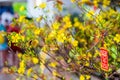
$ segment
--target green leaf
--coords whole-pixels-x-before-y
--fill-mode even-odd
[[[116,46],[112,46],[111,49],[111,50],[113,53],[117,54],[117,50]]]
[[[90,36],[90,41],[91,41],[95,38],[93,36]]]
[[[69,55],[72,59],[74,56],[74,50],[72,50],[69,52]]]
[[[116,54],[112,53],[111,55],[113,59],[116,59],[117,58]]]
[[[67,62],[70,63],[71,61],[70,57]]]
[[[117,62],[120,62],[120,58],[117,58]]]

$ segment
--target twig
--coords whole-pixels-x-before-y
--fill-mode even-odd
[[[13,53],[16,53],[11,49],[8,45],[9,50]]]
[[[111,78],[116,72],[114,72],[107,78]]]
[[[102,36],[101,36],[98,41],[98,42],[95,43],[90,49],[85,52],[87,52],[91,51],[102,39]],[[106,35],[108,31],[107,31],[102,35],[105,36]]]

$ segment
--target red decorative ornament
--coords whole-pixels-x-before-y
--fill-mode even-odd
[[[100,49],[101,61],[101,68],[106,71],[110,70],[109,69],[108,62],[108,51],[106,49],[102,48]]]
[[[94,11],[96,11],[97,10],[97,6],[93,6]]]

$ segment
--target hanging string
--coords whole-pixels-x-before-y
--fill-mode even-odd
[[[101,33],[101,36],[102,40],[101,38],[102,44],[101,46],[104,47],[104,40],[105,32],[104,29]]]

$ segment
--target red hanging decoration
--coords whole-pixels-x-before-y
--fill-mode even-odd
[[[93,10],[96,11],[97,10],[97,6],[93,6]]]
[[[101,68],[106,71],[110,70],[109,69],[108,64],[108,51],[106,49],[102,48],[100,49],[101,61]]]

